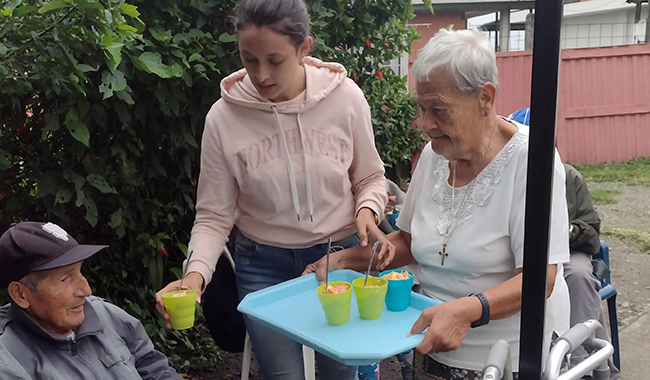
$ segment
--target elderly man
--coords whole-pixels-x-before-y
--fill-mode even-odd
[[[83,261],[105,247],[96,245],[80,245],[63,229],[52,223],[24,222],[11,226],[0,238],[0,287],[6,288],[13,303],[0,307],[0,379],[125,380],[155,379],[160,380],[180,380],[181,376],[168,365],[167,357],[155,350],[141,323],[119,308],[99,298],[91,296],[91,290],[81,271]]]

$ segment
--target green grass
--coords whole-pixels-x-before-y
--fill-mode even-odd
[[[617,190],[613,190],[591,189],[590,192],[593,203],[597,205],[613,204],[617,203],[616,196],[621,193]]]
[[[625,240],[633,241],[637,244],[637,248],[642,252],[650,254],[650,232],[646,231],[639,231],[630,229],[611,227],[603,227],[601,230],[601,235],[606,236],[611,236]]]
[[[587,181],[594,182],[614,182],[629,185],[633,185],[650,186],[650,157],[640,157],[622,163],[608,164],[586,165],[576,166],[576,168],[583,176]]]

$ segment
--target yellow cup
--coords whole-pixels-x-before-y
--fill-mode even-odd
[[[388,282],[386,279],[375,277],[369,277],[365,288],[364,286],[365,277],[364,277],[353,280],[353,286],[357,301],[359,314],[362,319],[369,320],[375,320],[380,318],[383,312],[385,298],[388,287]]]
[[[340,285],[347,285],[348,289],[343,292],[335,294],[328,294],[324,293],[325,287],[325,283],[317,288],[317,293],[328,323],[333,326],[339,326],[348,323],[350,315],[352,287],[349,282],[341,281],[335,281],[328,284],[334,287]]]
[[[193,327],[195,314],[196,293],[192,290],[183,290],[179,291],[173,291],[162,295],[162,297],[166,310],[170,317],[170,322],[173,328],[179,330],[187,329]],[[174,295],[185,292],[185,295],[175,297]]]

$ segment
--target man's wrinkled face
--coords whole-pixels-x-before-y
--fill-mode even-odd
[[[38,324],[53,335],[58,336],[67,336],[83,322],[85,317],[84,310],[85,298],[91,295],[91,290],[86,279],[81,273],[82,261],[68,266],[49,270],[46,277],[40,279],[33,290],[25,286],[25,298],[28,303],[27,307],[20,305]]]

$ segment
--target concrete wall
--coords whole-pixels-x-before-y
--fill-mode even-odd
[[[596,14],[566,18],[563,21],[561,40],[561,48],[566,49],[611,46],[626,45],[638,43],[635,39],[634,8],[629,8],[607,13]]]

